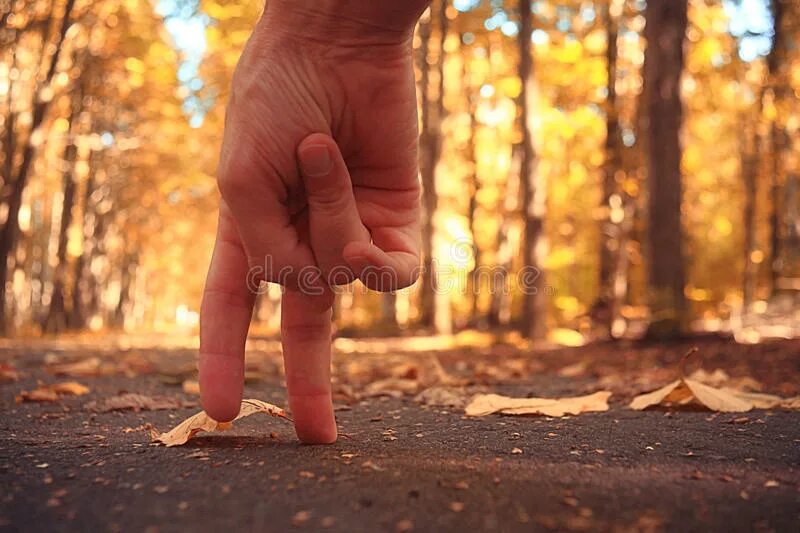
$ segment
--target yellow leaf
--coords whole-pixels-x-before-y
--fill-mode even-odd
[[[713,386],[719,386],[731,379],[727,372],[722,369],[717,368],[712,372],[708,372],[701,368],[693,372],[689,377],[690,379],[704,383]]]
[[[559,345],[574,347],[582,346],[586,344],[586,340],[580,332],[574,330],[563,328],[558,328],[548,333],[547,337],[549,341]]]
[[[675,380],[667,385],[654,391],[636,397],[629,405],[629,407],[635,410],[643,410],[651,406],[660,404],[663,401],[681,385],[681,380]]]
[[[60,395],[71,395],[80,396],[91,392],[89,388],[79,383],[73,381],[71,382],[63,382],[50,385],[41,385],[36,389],[29,391],[22,391],[15,398],[16,402],[19,403],[31,401],[36,402],[52,402],[57,401]]]
[[[421,391],[414,399],[416,401],[425,405],[435,406],[464,407],[466,400],[462,387],[434,386]]]
[[[182,385],[183,392],[187,394],[195,395],[199,395],[200,391],[199,384],[197,380],[185,380]]]
[[[558,371],[558,375],[562,377],[567,377],[572,378],[581,376],[585,374],[589,364],[585,361],[580,361],[582,362],[575,363],[562,368]]]
[[[399,378],[392,377],[372,382],[366,386],[360,396],[364,398],[386,396],[398,398],[408,395],[418,394],[420,388],[420,384],[417,379]]]
[[[759,409],[770,409],[774,408],[795,409],[800,409],[800,397],[784,398],[775,395],[753,392],[747,392],[724,387],[723,390],[753,404],[754,408]]]
[[[128,71],[132,73],[136,73],[140,74],[144,73],[146,69],[143,61],[135,57],[128,57],[125,62],[125,66]]]
[[[90,376],[97,376],[102,374],[102,360],[98,357],[92,357],[90,358],[81,360],[74,362],[48,365],[45,369],[47,372],[55,375],[83,377]]]
[[[164,444],[168,447],[183,445],[197,433],[203,431],[211,432],[218,431],[223,431],[231,427],[233,423],[220,423],[209,417],[205,412],[201,411],[185,420],[167,433],[151,432],[152,441]],[[244,399],[241,404],[240,411],[234,421],[244,418],[257,413],[263,413],[271,416],[289,419],[284,410],[274,405],[255,399]]]
[[[84,395],[90,392],[90,389],[86,386],[74,381],[67,382],[57,383],[51,386],[54,391],[59,394],[65,394],[79,396]]]
[[[691,391],[697,401],[712,410],[722,412],[745,412],[753,409],[753,404],[726,391],[709,386],[687,378],[683,380],[686,385]]]
[[[541,398],[515,398],[494,394],[483,394],[475,396],[464,410],[468,416],[484,416],[495,413],[514,415],[536,414],[555,417],[560,417],[570,414],[575,415],[587,412],[600,412],[609,410],[608,399],[612,393],[607,391],[600,391],[590,395],[578,397],[570,397],[553,399]]]
[[[20,376],[16,369],[12,365],[4,363],[0,363],[0,383],[6,382],[19,381]]]
[[[655,405],[681,405],[694,402],[711,410],[721,412],[746,412],[756,408],[769,409],[779,407],[789,409],[800,409],[800,397],[786,399],[776,396],[766,394],[749,392],[726,387],[718,388],[701,382],[697,378],[718,383],[723,380],[729,379],[726,373],[719,369],[712,374],[701,371],[694,372],[691,378],[685,377],[685,364],[689,357],[698,350],[696,348],[689,351],[682,359],[680,363],[680,378],[659,389],[636,397],[629,405],[631,409],[642,410]],[[758,383],[751,380],[745,380],[749,382]]]

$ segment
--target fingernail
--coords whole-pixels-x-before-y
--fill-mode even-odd
[[[323,145],[311,145],[306,147],[299,153],[300,165],[304,174],[309,177],[320,177],[328,175],[332,168],[332,160],[328,148]]]

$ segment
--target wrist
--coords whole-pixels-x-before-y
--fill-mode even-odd
[[[326,45],[359,46],[405,44],[411,41],[415,24],[431,0],[270,0],[256,30],[284,40],[320,43]]]

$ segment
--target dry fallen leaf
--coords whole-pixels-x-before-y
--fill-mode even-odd
[[[466,404],[466,397],[463,388],[444,386],[436,386],[425,389],[415,397],[415,401],[422,404],[430,406],[457,407],[460,408]]]
[[[712,372],[708,372],[703,369],[699,369],[691,373],[688,377],[692,380],[700,382],[713,387],[722,388],[729,388],[744,391],[759,391],[763,390],[763,384],[749,376],[735,377],[731,377],[724,370],[717,368]]]
[[[733,389],[725,386],[723,390],[735,395],[743,400],[751,402],[756,409],[767,409],[778,408],[800,410],[800,396],[785,398],[769,394],[753,392],[747,392]]]
[[[48,385],[40,384],[38,388],[31,391],[22,391],[15,398],[16,402],[19,403],[30,401],[49,402],[57,401],[60,396],[65,395],[71,395],[80,396],[88,393],[91,389],[79,383],[73,381],[69,382],[64,382]]]
[[[182,385],[182,389],[185,394],[200,395],[200,390],[199,384],[198,380],[188,379],[183,381]]]
[[[717,388],[701,382],[692,377],[698,377],[718,384],[724,373],[720,371],[710,375],[706,373],[694,372],[691,377],[686,377],[685,372],[686,360],[698,350],[694,348],[685,354],[680,363],[679,378],[659,389],[636,397],[630,402],[629,407],[635,410],[643,410],[656,405],[684,405],[692,403],[699,404],[714,411],[725,412],[747,412],[754,408],[771,408],[780,407],[792,409],[800,408],[800,398],[794,398],[784,399],[777,396],[759,393],[747,392],[730,388]]]
[[[702,368],[696,370],[689,375],[690,379],[704,383],[711,386],[718,387],[729,381],[731,379],[729,374],[722,369],[718,368],[712,372],[708,372]]]
[[[466,407],[465,411],[468,416],[483,416],[495,413],[514,415],[536,414],[555,417],[560,417],[570,414],[575,415],[587,412],[600,412],[609,410],[608,402],[611,392],[605,391],[600,391],[593,394],[579,397],[570,397],[553,399],[541,398],[515,398],[494,394],[486,394],[476,395]]]
[[[10,364],[4,363],[0,363],[0,383],[7,382],[14,382],[19,380],[19,374],[14,366]]]
[[[691,391],[697,401],[714,411],[727,412],[743,412],[751,410],[754,407],[752,403],[724,390],[718,389],[690,379],[685,379],[684,382]]]
[[[58,383],[51,385],[51,388],[60,394],[73,395],[80,396],[89,393],[90,391],[89,387],[86,386],[74,381],[64,382]]]
[[[431,355],[431,361],[433,372],[432,380],[430,379],[425,379],[421,380],[424,382],[433,381],[429,385],[453,386],[457,387],[465,385],[467,381],[461,378],[452,375],[446,370],[439,359],[436,355]]]
[[[587,372],[588,364],[585,360],[562,368],[558,371],[558,375],[562,377],[566,377],[570,378],[584,375]]]
[[[223,431],[230,428],[233,422],[221,423],[210,418],[205,412],[201,411],[185,420],[171,430],[165,433],[159,433],[155,430],[151,431],[152,441],[164,444],[168,447],[176,446],[184,444],[199,432],[204,431],[210,432]],[[244,418],[257,413],[261,413],[290,420],[283,409],[271,404],[255,399],[244,399],[241,404],[240,411],[234,421]]]
[[[45,370],[49,373],[54,375],[82,377],[103,375],[109,373],[107,369],[102,368],[102,361],[98,356],[89,358],[73,362],[61,363],[46,365]]]
[[[420,384],[416,379],[400,378],[387,378],[372,382],[366,386],[359,395],[362,398],[367,398],[385,396],[400,398],[406,395],[416,394],[420,388]]]
[[[458,501],[454,501],[449,503],[449,508],[452,512],[459,513],[463,511],[465,507],[465,503]]]
[[[407,533],[413,530],[414,526],[413,522],[408,519],[404,519],[397,522],[395,526],[395,531],[398,533]]]
[[[135,393],[126,393],[102,400],[90,402],[84,407],[88,410],[98,412],[105,412],[127,410],[139,411],[146,410],[157,410],[174,409],[184,407],[183,402],[178,398],[166,396],[156,396],[152,397]]]
[[[311,512],[307,510],[301,510],[294,515],[292,519],[292,524],[295,526],[300,526],[308,522],[311,517]]]

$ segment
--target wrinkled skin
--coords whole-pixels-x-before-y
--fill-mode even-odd
[[[272,0],[244,50],[234,76],[218,172],[221,195],[218,234],[201,310],[200,382],[204,409],[218,421],[232,420],[238,412],[243,388],[244,348],[255,296],[254,289],[260,279],[286,286],[282,301],[282,337],[290,403],[299,439],[310,443],[334,442],[337,436],[331,401],[330,370],[332,294],[328,285],[345,284],[358,277],[374,290],[392,290],[412,285],[419,273],[419,185],[417,173],[417,121],[411,45],[413,26],[427,1],[360,0]],[[331,156],[328,165],[313,156],[322,152]],[[311,267],[319,267],[323,276],[305,276]]]

